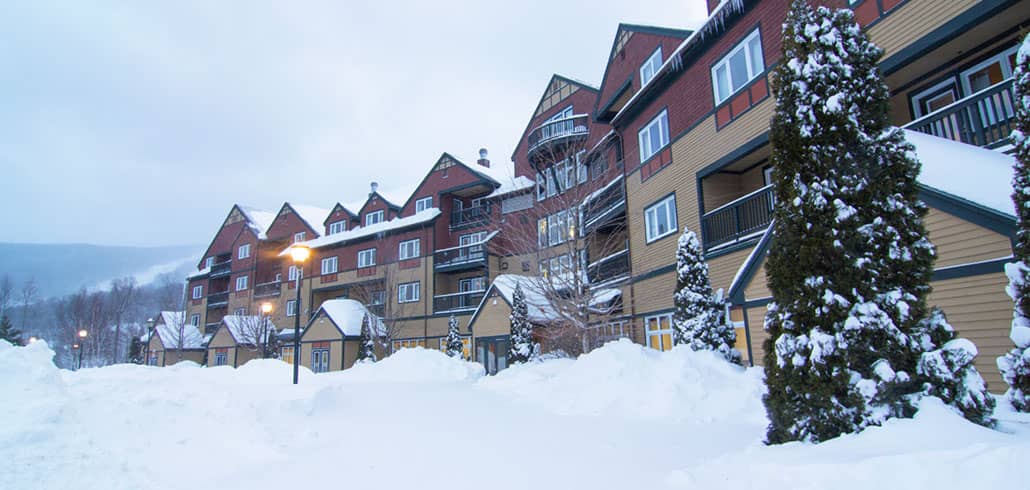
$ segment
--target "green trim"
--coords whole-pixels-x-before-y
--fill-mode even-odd
[[[932,207],[988,229],[1014,240],[1016,232],[1016,221],[1014,216],[1010,216],[982,205],[926,185],[919,183],[919,198]]]
[[[722,157],[698,171],[697,176],[702,179],[718,172],[723,168],[751,154],[769,144],[769,132],[767,129],[765,132],[748,141]]]
[[[975,5],[938,28],[898,52],[880,63],[880,71],[884,76],[888,76],[921,58],[933,50],[964,33],[972,27],[997,14],[1006,8],[1017,3],[1017,0],[981,0],[980,4]]]
[[[762,236],[755,249],[742,266],[743,270],[740,274],[738,281],[732,284],[727,296],[732,304],[745,304],[744,289],[754,276],[767,253],[772,240],[772,235],[773,223],[770,224],[766,231]]]
[[[748,358],[748,362],[752,368],[754,366],[754,356],[752,346],[752,340],[750,332],[750,323],[748,317],[748,308],[744,305],[742,308],[742,313],[744,325],[745,340]]]
[[[932,281],[940,281],[982,275],[997,273],[1004,273],[1004,268],[1005,264],[1015,260],[1010,257],[1004,258],[970,264],[941,268],[934,271]]]
[[[643,318],[655,316],[662,316],[676,312],[674,307],[672,308],[668,308],[641,313],[634,313],[628,317],[634,319],[639,318]],[[645,332],[645,342],[646,340],[646,330]]]
[[[671,264],[649,271],[649,272],[632,277],[631,284],[633,284],[647,280],[667,274],[675,271],[676,267],[675,264]]]
[[[759,241],[763,235],[757,235],[732,245],[723,247],[711,252],[706,252],[704,256],[705,260],[709,260],[753,247]]]

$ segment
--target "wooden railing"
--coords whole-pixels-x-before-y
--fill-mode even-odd
[[[224,292],[216,293],[208,295],[207,300],[207,308],[214,308],[224,306],[228,304],[229,295],[228,291]]]
[[[231,274],[231,270],[232,260],[226,260],[226,261],[212,265],[211,270],[209,276],[212,278]]]
[[[616,278],[629,275],[630,271],[630,266],[628,249],[611,254],[589,265],[587,269],[590,284],[596,284]]]
[[[275,296],[279,296],[281,293],[281,281],[273,281],[271,282],[256,284],[254,287],[254,297],[257,298]]]
[[[452,228],[463,226],[469,226],[475,224],[485,223],[490,219],[491,207],[487,204],[483,205],[458,210],[452,211],[450,226]]]
[[[434,253],[434,268],[438,269],[445,268],[455,268],[465,266],[476,266],[483,265],[486,260],[486,245],[482,243],[477,244],[461,246],[438,251]]]
[[[992,148],[1006,144],[1014,127],[1015,108],[1013,90],[1013,79],[1008,79],[935,111],[905,125],[908,129],[977,146]]]
[[[532,153],[537,149],[546,143],[574,136],[586,136],[588,132],[588,115],[581,114],[545,123],[535,128],[529,133],[528,138],[529,148],[528,152]]]
[[[471,309],[477,308],[485,293],[485,290],[478,291],[455,293],[440,295],[434,297],[434,312],[440,312]]]
[[[626,196],[624,187],[620,178],[619,182],[611,183],[607,188],[603,188],[597,195],[589,196],[585,201],[583,207],[583,222],[586,234],[588,233],[595,227],[604,224],[600,219],[613,210],[625,205]]]
[[[722,206],[702,216],[702,230],[704,243],[706,250],[724,244],[736,241],[750,236],[766,228],[771,221],[774,199],[771,185],[757,190]]]

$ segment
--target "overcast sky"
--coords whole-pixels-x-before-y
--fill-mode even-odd
[[[552,72],[599,84],[618,22],[695,28],[705,16],[705,0],[594,0],[586,2],[537,1],[289,2],[280,1],[54,2],[31,0],[6,4],[0,19],[0,101],[0,204],[4,210],[0,241],[148,245],[207,244],[234,202],[275,210],[286,200],[325,207],[362,199],[374,179],[386,190],[413,186],[444,150],[470,162],[480,147],[489,148],[492,161],[507,161]]]

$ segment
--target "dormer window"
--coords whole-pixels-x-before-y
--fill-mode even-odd
[[[329,223],[329,235],[340,233],[346,230],[346,223],[345,219],[340,221]]]
[[[365,226],[370,226],[382,222],[384,219],[384,213],[383,209],[366,214],[365,221]]]
[[[243,244],[238,249],[238,259],[247,259],[250,255],[250,244]]]
[[[661,67],[662,63],[662,53],[661,46],[660,45],[644,63],[639,70],[641,81],[641,87],[647,84],[655,75]]]
[[[429,209],[433,207],[432,200],[432,196],[416,199],[415,205],[415,209],[416,213],[424,211]]]
[[[305,241],[306,237],[306,232],[297,232],[296,234],[295,232],[293,239],[294,243],[297,243]]]

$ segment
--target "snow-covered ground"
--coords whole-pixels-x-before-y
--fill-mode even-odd
[[[1010,488],[1030,456],[1030,417],[1005,412],[998,432],[968,423],[931,398],[916,417],[815,446],[798,443],[769,448],[761,444],[765,426],[761,370],[731,367],[712,354],[677,350],[661,354],[623,340],[575,360],[557,360],[511,368],[494,377],[483,377],[479,365],[452,360],[435,351],[408,349],[378,363],[338,373],[315,375],[303,371],[300,386],[291,386],[291,368],[278,361],[256,361],[236,370],[229,368],[115,366],[74,372],[57,370],[50,361],[52,353],[41,343],[18,349],[0,341],[0,474],[0,489],[237,488],[612,488],[831,488],[835,490],[855,488]]]

